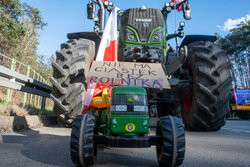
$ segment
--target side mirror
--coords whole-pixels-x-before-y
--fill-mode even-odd
[[[94,19],[95,15],[95,4],[93,3],[88,3],[87,6],[87,15],[88,19]]]
[[[190,4],[186,3],[184,3],[183,6],[183,15],[184,19],[189,20],[191,19],[191,8]]]

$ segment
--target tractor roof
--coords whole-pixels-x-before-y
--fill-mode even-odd
[[[147,93],[145,89],[140,87],[127,87],[123,86],[121,87],[114,87],[112,90],[112,94],[132,94],[136,95],[140,94],[143,95],[147,95]]]

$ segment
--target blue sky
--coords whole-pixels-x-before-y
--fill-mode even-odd
[[[49,25],[40,33],[39,44],[37,53],[49,57],[53,54],[55,54],[55,51],[60,49],[60,44],[67,41],[66,37],[67,33],[76,32],[92,31],[94,24],[92,20],[88,20],[86,14],[86,5],[89,0],[22,0],[20,1],[25,2],[39,9],[44,20]],[[250,18],[250,0],[190,0],[191,7],[192,13],[191,11],[192,19],[189,21],[185,21],[186,25],[184,31],[186,35],[193,34],[202,34],[211,35],[216,32],[222,35],[228,34],[228,29],[238,23],[246,17]],[[135,7],[140,7],[144,5],[149,8],[162,8],[165,2],[169,2],[170,0],[166,1],[162,0],[113,0],[115,6],[124,9]],[[169,33],[174,32],[174,11],[169,16],[168,22],[169,28]],[[177,15],[178,22],[183,21],[182,12],[178,12]]]

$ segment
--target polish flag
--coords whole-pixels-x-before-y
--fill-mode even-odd
[[[176,3],[174,4],[178,4],[184,1],[182,0],[172,0],[170,1]],[[184,5],[182,5],[178,8],[178,12],[180,12],[182,10],[182,6]]]
[[[114,8],[114,9],[111,13],[104,29],[104,30],[101,41],[98,51],[97,56],[95,61],[117,61],[117,11],[119,10],[118,8]],[[104,84],[102,84],[88,83],[88,87],[84,98],[84,107],[82,113],[87,109],[88,109],[91,103],[92,98],[101,93],[103,89],[108,87],[112,87],[112,85]]]
[[[114,9],[111,13],[108,20],[103,33],[101,42],[99,48],[98,53],[96,59],[96,61],[117,61],[117,11],[119,10],[118,8],[114,8]]]

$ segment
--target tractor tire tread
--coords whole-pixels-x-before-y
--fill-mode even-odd
[[[53,73],[53,77],[51,77],[52,87],[52,92],[51,96],[57,107],[54,107],[54,111],[58,117],[62,114],[65,117],[59,117],[60,121],[64,126],[68,127],[72,127],[72,121],[75,117],[81,113],[83,106],[83,101],[85,94],[86,87],[85,82],[85,75],[87,75],[88,68],[95,55],[95,44],[93,41],[86,39],[74,39],[62,44],[61,45],[61,50],[56,52],[56,56],[57,56],[56,60],[52,65],[53,69],[54,69]]]
[[[86,167],[94,164],[95,159],[94,154],[94,139],[93,141],[94,134],[95,120],[91,118],[92,116],[88,114],[83,114],[85,115],[80,115],[75,118],[72,128],[70,144],[70,150],[72,162],[78,166],[82,167]]]
[[[230,75],[230,68],[231,64],[226,57],[226,52],[218,45],[208,41],[201,41],[199,42],[195,42],[188,45],[189,55],[186,62],[186,67],[190,67],[192,75],[193,80],[192,85],[190,88],[190,92],[191,92],[189,96],[193,98],[190,110],[182,112],[183,120],[186,129],[198,131],[212,131],[220,129],[225,123],[225,118],[229,111],[228,106],[230,94],[231,84],[232,79]]]
[[[184,159],[185,151],[185,137],[184,126],[181,118],[170,116],[163,116],[165,117],[160,117],[158,122],[156,135],[161,135],[162,137],[162,143],[157,145],[156,149],[157,151],[157,157],[159,165],[160,166],[164,166],[169,167],[178,166],[182,164]]]

